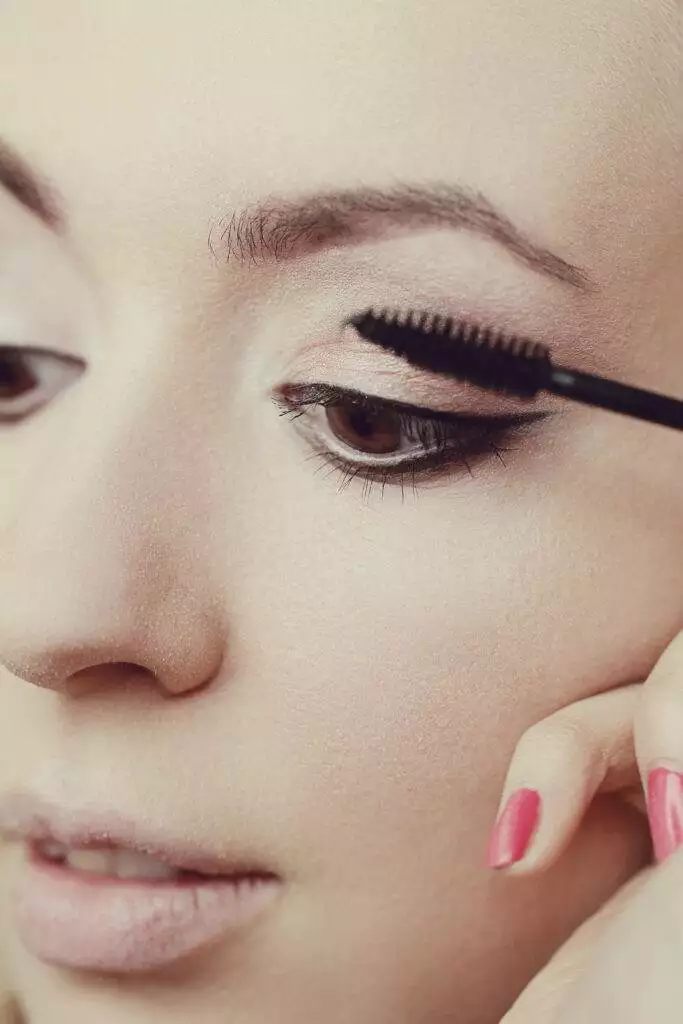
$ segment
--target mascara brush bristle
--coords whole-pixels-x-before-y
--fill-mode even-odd
[[[549,350],[540,343],[458,321],[453,318],[414,312],[404,314],[386,309],[378,310],[371,309],[351,321],[363,338],[389,350],[416,366],[439,374],[452,376],[488,390],[503,392],[522,398],[533,398],[543,386],[552,367]]]

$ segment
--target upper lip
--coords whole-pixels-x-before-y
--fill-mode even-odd
[[[55,841],[72,848],[122,848],[143,853],[176,869],[211,875],[229,876],[246,874],[276,877],[247,849],[232,849],[222,854],[206,853],[189,839],[171,836],[168,829],[155,829],[151,824],[140,825],[114,812],[101,809],[80,809],[55,804],[37,795],[20,791],[0,795],[0,835],[33,843]]]

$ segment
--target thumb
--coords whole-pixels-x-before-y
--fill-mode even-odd
[[[555,954],[544,968],[537,974],[499,1024],[559,1024],[573,1020],[563,1015],[575,989],[580,986],[582,978],[592,963],[592,955],[602,937],[616,919],[620,917],[650,879],[653,869],[648,867],[634,877],[619,890],[617,894],[595,914],[581,925]]]

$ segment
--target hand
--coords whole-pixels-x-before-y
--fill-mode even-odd
[[[513,874],[532,874],[549,866],[568,844],[594,796],[600,791],[616,791],[648,812],[657,866],[643,870],[571,937],[527,988],[500,1024],[673,1024],[683,1019],[683,850],[676,852],[683,844],[683,632],[669,646],[646,682],[583,700],[560,711],[529,730],[518,744],[508,773],[499,818],[489,852],[490,863]]]

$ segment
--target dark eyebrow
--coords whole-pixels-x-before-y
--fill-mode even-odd
[[[50,187],[26,162],[8,143],[0,139],[0,187],[13,196],[25,207],[54,231],[62,230],[64,222],[56,197]]]
[[[534,271],[579,289],[590,289],[592,285],[585,271],[531,240],[481,194],[454,184],[400,185],[387,189],[364,187],[312,194],[296,200],[276,199],[257,202],[211,225],[209,246],[216,260],[221,250],[226,259],[244,262],[279,261],[294,258],[325,248],[384,238],[392,234],[438,227],[469,230],[501,245]]]
[[[580,289],[593,287],[585,271],[531,240],[481,194],[454,184],[400,185],[388,189],[361,187],[313,194],[296,200],[280,199],[260,201],[218,222],[209,232],[209,247],[217,260],[217,249],[222,249],[227,258],[256,263],[260,260],[286,260],[327,247],[359,243],[398,232],[439,227],[468,230],[495,241],[536,272]],[[0,140],[0,186],[54,231],[64,229],[64,216],[52,187],[33,170],[6,141]]]

